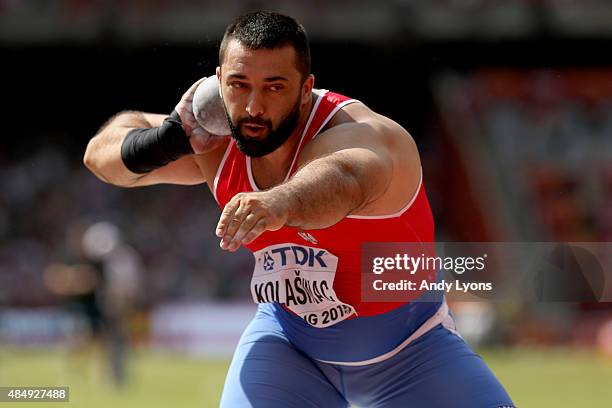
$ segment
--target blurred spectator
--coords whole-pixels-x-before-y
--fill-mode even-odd
[[[62,263],[52,263],[45,270],[44,281],[48,289],[53,293],[63,298],[72,312],[83,316],[88,323],[89,331],[79,336],[72,344],[76,349],[101,348],[108,364],[113,382],[117,386],[124,385],[126,380],[126,358],[128,343],[128,329],[127,325],[136,305],[140,293],[143,269],[140,258],[134,249],[124,243],[118,228],[110,222],[99,222],[89,226],[79,220],[68,228],[66,247]]]
[[[159,186],[136,190],[122,190],[105,185],[84,169],[79,162],[71,167],[61,149],[44,147],[27,157],[6,158],[0,162],[0,182],[3,187],[0,191],[0,304],[29,306],[58,304],[60,300],[43,285],[42,272],[46,266],[64,257],[64,242],[70,239],[70,227],[99,220],[109,220],[123,232],[124,238],[142,257],[147,277],[138,289],[142,295],[140,303],[148,305],[175,298],[191,298],[199,300],[242,297],[249,296],[248,289],[252,258],[243,252],[237,256],[229,256],[218,249],[218,240],[214,233],[219,211],[210,198],[205,185],[192,187]]]

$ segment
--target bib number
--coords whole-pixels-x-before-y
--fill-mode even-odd
[[[275,302],[282,303],[312,326],[322,328],[333,325],[351,316],[355,311],[353,307],[340,301],[333,289],[333,283],[337,267],[338,257],[323,249],[288,243],[269,246],[254,253],[255,259],[255,267],[251,284],[251,291],[253,299],[256,303],[266,303]]]

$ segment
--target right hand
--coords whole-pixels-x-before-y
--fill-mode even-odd
[[[292,205],[291,196],[286,194],[282,195],[279,190],[271,191],[241,193],[237,194],[225,205],[216,228],[216,235],[221,239],[220,248],[234,252],[242,245],[248,245],[266,231],[276,231],[286,225]]]
[[[198,123],[193,112],[192,104],[193,96],[198,86],[207,77],[203,77],[192,85],[183,95],[175,108],[179,115],[185,131],[189,138],[190,143],[195,154],[202,154],[211,151],[220,146],[226,141],[227,137],[220,137],[212,135],[202,128]]]

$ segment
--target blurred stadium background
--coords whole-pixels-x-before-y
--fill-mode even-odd
[[[245,251],[233,257],[221,252],[212,230],[219,213],[206,187],[159,186],[130,190],[103,185],[80,164],[87,141],[112,114],[127,109],[169,113],[191,82],[213,73],[217,63],[216,49],[225,25],[241,12],[262,7],[287,13],[300,19],[310,34],[317,85],[355,97],[408,128],[419,144],[439,241],[612,241],[612,2],[605,0],[476,0],[204,1],[0,0],[0,48],[4,107],[0,175],[0,386],[71,386],[71,406],[98,407],[216,406],[233,346],[253,312],[248,291],[252,260]],[[488,361],[520,407],[612,407],[612,306],[608,303],[454,304],[460,330]]]

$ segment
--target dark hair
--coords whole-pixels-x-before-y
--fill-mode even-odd
[[[296,53],[296,67],[304,79],[310,74],[311,64],[309,43],[305,29],[298,21],[291,17],[270,11],[257,11],[244,14],[240,16],[226,28],[219,50],[219,63],[223,64],[226,48],[231,40],[237,40],[244,46],[252,50],[263,49],[272,49],[288,45],[292,45]]]

